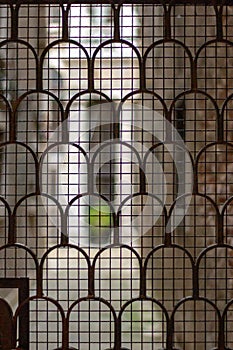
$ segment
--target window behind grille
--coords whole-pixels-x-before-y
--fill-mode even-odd
[[[188,4],[146,1],[99,3],[92,1],[62,3],[58,1],[25,2],[2,1],[0,7],[0,192],[0,253],[1,303],[8,312],[10,348],[45,349],[197,349],[232,348],[232,265],[232,56],[232,4],[211,1],[206,4],[195,2]],[[15,298],[13,291],[6,292],[10,279],[29,278],[29,285],[24,300]],[[23,320],[26,325],[21,333]]]

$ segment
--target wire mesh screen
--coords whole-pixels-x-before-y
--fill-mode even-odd
[[[115,1],[38,1],[34,2],[2,0],[0,6],[0,243],[0,349],[50,350],[123,349],[131,350],[148,349],[233,349],[233,177],[233,8],[230,2],[201,2]]]

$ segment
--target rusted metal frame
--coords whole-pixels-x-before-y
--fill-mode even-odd
[[[59,302],[55,300],[52,298],[45,296],[41,296],[35,295],[30,297],[30,296],[21,303],[17,308],[14,315],[13,320],[13,324],[16,331],[18,317],[19,319],[23,309],[25,308],[29,308],[30,303],[31,301],[40,300],[44,300],[54,305],[59,313],[61,317],[62,323],[62,349],[64,350],[68,350],[68,326],[67,328],[65,313]],[[16,346],[16,345],[17,344],[13,345]],[[24,350],[24,348],[21,349]]]
[[[199,298],[198,293],[198,273],[194,265],[193,268],[193,278],[194,282],[193,293],[194,293],[193,297],[195,300]],[[92,270],[90,268],[91,273],[90,273],[88,278],[90,287],[89,290],[89,297],[92,298],[94,294],[94,265]],[[67,348],[68,341],[67,337],[68,331],[68,322],[63,329],[63,333],[64,337],[63,344],[64,348]],[[145,281],[143,277],[143,273],[141,273],[140,281],[142,285],[141,292],[143,299],[146,293],[145,288]],[[91,82],[89,86],[90,91],[94,91],[92,85],[94,81],[94,77],[90,75],[89,81]],[[221,40],[221,26],[222,25],[218,24],[218,40]],[[169,323],[168,335],[169,340],[172,335],[172,327]],[[17,32],[16,27],[12,32],[12,38],[15,39],[17,38]],[[63,35],[63,39],[67,40],[68,35],[64,28]],[[17,15],[16,11],[17,10],[13,9],[12,18],[16,19]],[[119,327],[117,334],[116,339],[117,337],[116,343],[120,346],[118,343],[120,336]],[[63,23],[66,25],[67,23],[67,12],[65,12],[64,18],[65,18]],[[221,246],[222,244],[222,237],[218,237],[218,245]],[[219,348],[223,349],[223,340],[220,340]],[[165,38],[169,39],[171,38],[168,30]],[[15,236],[9,240],[12,244],[15,240]],[[169,27],[168,24],[169,23],[168,19],[168,15],[166,18],[166,26]],[[119,35],[115,34],[115,40],[118,40]],[[66,246],[68,244],[65,242],[63,242],[62,246]],[[57,3],[57,1],[51,1],[48,3]],[[120,28],[116,26],[116,34],[119,29]],[[207,247],[203,252],[204,254],[208,249]],[[42,275],[39,280],[41,280],[41,286],[42,284]],[[142,194],[145,190],[143,185]],[[204,147],[200,153],[206,149]],[[83,2],[88,4],[88,1]],[[135,1],[136,4],[140,2]],[[221,333],[223,328],[221,326]],[[94,3],[91,0],[90,3]],[[39,3],[45,3],[44,1]],[[214,4],[211,1],[210,4]],[[193,87],[195,89],[195,83]],[[221,142],[221,136],[219,140]],[[28,4],[32,2],[27,2]],[[71,3],[76,3],[75,1]],[[139,3],[144,3],[143,1]],[[184,298],[187,300],[189,298]],[[12,232],[14,231],[12,228]],[[120,328],[120,321],[119,326]],[[27,3],[23,2],[21,3]],[[223,131],[223,125],[222,128]],[[97,2],[100,3],[102,2]],[[143,183],[143,179],[142,180]]]

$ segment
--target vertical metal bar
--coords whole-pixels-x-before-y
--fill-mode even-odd
[[[18,38],[18,18],[19,6],[17,5],[12,5],[10,6],[11,10],[11,39],[13,40],[17,40]]]
[[[26,303],[23,308],[23,309],[20,314],[19,321],[19,345],[22,349],[29,350],[29,338],[30,334],[29,321],[29,305],[30,304]],[[29,279],[27,278],[21,278],[19,281],[19,287],[18,291],[19,305],[23,303],[25,300],[29,298]]]

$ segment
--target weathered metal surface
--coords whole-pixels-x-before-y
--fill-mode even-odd
[[[11,278],[28,277],[30,294],[21,298],[12,315],[7,305],[1,300],[0,329],[5,323],[2,350],[18,346],[25,349],[153,349],[224,349],[233,347],[232,332],[233,328],[232,217],[233,180],[232,176],[233,148],[232,96],[233,88],[233,24],[232,1],[113,1],[22,1],[0,0],[0,53],[2,81],[0,100],[1,147],[0,252],[1,283],[7,284]],[[173,161],[164,146],[172,140],[157,142],[161,121],[155,120],[154,109],[174,126],[184,141],[186,150]],[[187,150],[193,172],[193,188],[187,192],[184,184],[178,184],[174,162],[182,162]],[[123,120],[121,108],[128,100],[151,110],[149,120],[146,110],[134,110],[126,121],[135,125],[131,132],[134,142],[128,140],[129,134]],[[157,156],[164,172],[168,176],[166,201],[161,204],[160,179],[154,167],[153,154]],[[108,140],[114,141],[111,150],[101,155],[105,159],[111,152],[127,158],[117,157],[96,173],[95,165]],[[74,115],[79,119],[70,128],[84,133],[75,140],[68,139],[65,121]],[[104,101],[112,106],[97,109],[100,125],[91,124],[92,120],[85,108],[96,105],[105,106]],[[190,196],[191,201],[183,219],[175,229],[171,230],[171,219],[179,216]],[[61,161],[72,166],[70,171],[58,164],[57,152],[69,156]],[[152,225],[156,209],[162,205],[160,218]],[[50,139],[51,135],[63,122],[63,129]],[[20,327],[14,334],[10,331],[20,319]],[[143,215],[137,222],[132,221],[141,211]],[[159,195],[152,192],[158,182]],[[180,185],[184,193],[176,199]],[[146,151],[136,147],[135,143],[145,146]],[[65,175],[59,180],[59,171],[64,171]],[[92,237],[87,245],[87,231]],[[89,122],[89,135],[84,135]],[[112,200],[119,195],[117,204]],[[110,212],[104,212],[107,206]]]

